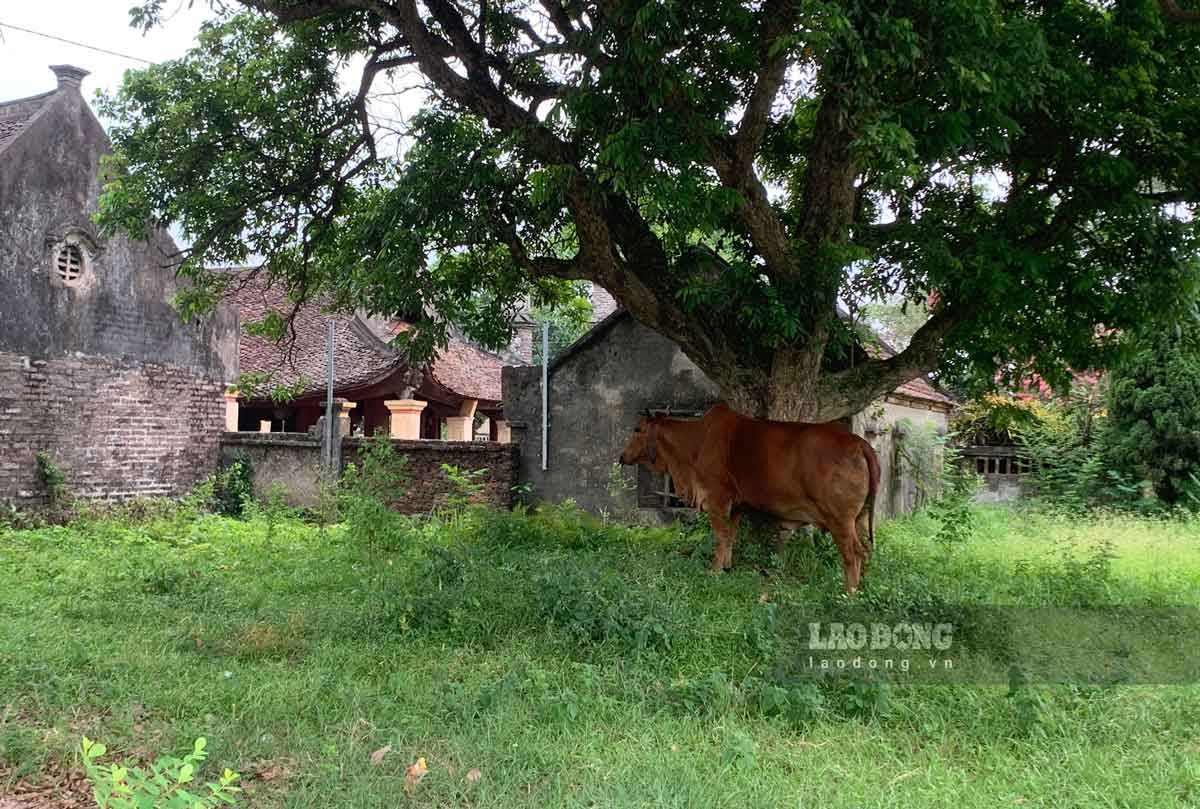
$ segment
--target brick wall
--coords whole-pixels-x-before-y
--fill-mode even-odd
[[[512,488],[517,482],[518,449],[516,445],[491,442],[412,441],[394,440],[393,445],[396,453],[407,456],[408,483],[394,504],[398,511],[411,514],[426,513],[444,504],[447,496],[455,493],[455,489],[441,469],[443,463],[465,470],[488,469],[480,502],[507,509],[513,502]],[[289,433],[256,434],[250,433],[224,433],[221,439],[221,463],[228,463],[241,452],[248,457],[254,470],[255,492],[262,497],[274,482],[283,486],[291,505],[309,508],[316,504],[319,478],[320,442],[307,434]],[[343,463],[356,462],[361,439],[344,439],[342,451]]]
[[[214,471],[224,416],[223,384],[174,366],[78,355],[41,359],[0,351],[0,502],[34,505],[44,502],[45,494],[36,472],[34,455],[45,450],[65,474],[70,493],[84,499],[114,501],[134,496],[181,495]]]

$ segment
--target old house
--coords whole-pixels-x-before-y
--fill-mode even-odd
[[[58,88],[38,96],[0,103],[0,502],[27,505],[42,501],[46,494],[34,458],[42,451],[66,474],[66,484],[74,496],[107,500],[144,495],[171,495],[183,492],[215,469],[226,385],[237,373],[236,316],[224,309],[206,321],[183,323],[169,303],[179,286],[168,266],[179,250],[167,232],[155,230],[146,241],[101,236],[92,222],[101,190],[100,159],[110,148],[105,132],[81,95],[81,83],[88,72],[74,66],[52,66]]]
[[[611,485],[611,470],[643,410],[669,411],[678,417],[699,416],[719,398],[717,386],[668,339],[639,324],[624,310],[616,309],[552,362],[547,370],[548,426],[545,455],[542,451],[542,396],[540,367],[505,367],[502,393],[514,440],[521,446],[519,479],[532,487],[531,499],[555,503],[570,498],[587,509],[615,511],[649,520],[682,505],[671,493],[671,482],[639,469],[636,487],[623,491]],[[906,474],[914,459],[911,436],[944,432],[953,402],[920,377],[889,393],[876,409],[856,415],[849,426],[869,439],[880,455],[882,479],[876,512],[882,516],[911,511],[921,497],[924,483]]]
[[[230,296],[244,324],[260,321],[269,310],[292,316],[286,337],[279,342],[247,334],[241,335],[239,351],[241,372],[263,380],[231,398],[226,430],[306,433],[326,411],[327,325],[334,325],[334,394],[350,435],[370,435],[381,431],[403,439],[491,440],[508,441],[509,435],[503,414],[500,383],[502,366],[529,362],[531,324],[521,323],[512,350],[502,355],[482,349],[458,334],[426,366],[414,369],[389,342],[409,324],[402,319],[377,319],[359,313],[330,311],[317,302],[306,303],[294,312],[283,291],[242,270],[231,285]],[[273,401],[271,391],[285,387],[291,396],[285,401]]]

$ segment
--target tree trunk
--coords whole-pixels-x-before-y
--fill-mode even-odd
[[[770,367],[749,371],[741,368],[735,376],[724,376],[708,372],[721,389],[722,396],[726,404],[746,416],[783,421],[824,422],[846,415],[830,408],[831,402],[823,392],[821,370],[822,352],[813,348],[781,347],[771,359]]]

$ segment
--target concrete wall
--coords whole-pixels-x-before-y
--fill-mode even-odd
[[[520,482],[531,485],[533,501],[558,502],[570,498],[591,511],[603,510],[647,521],[662,518],[659,509],[639,507],[636,489],[613,496],[608,490],[610,468],[629,439],[643,409],[671,408],[683,412],[703,412],[720,398],[718,388],[668,339],[644,327],[625,314],[618,314],[595,330],[551,366],[549,380],[548,471],[541,469],[541,368],[531,367],[505,367],[502,380],[505,415],[513,429],[513,440],[521,445]],[[945,428],[948,415],[913,403],[885,402],[880,414],[855,416],[851,427],[871,441],[880,457],[882,478],[875,512],[880,518],[910,511],[916,503],[917,482],[897,474],[895,423],[904,418]],[[646,473],[624,470],[631,482]]]
[[[609,472],[629,438],[644,407],[704,411],[719,395],[716,386],[668,339],[645,328],[629,317],[620,315],[600,338],[572,353],[553,367],[549,387],[549,433],[548,472],[542,472],[540,367],[505,367],[502,382],[505,416],[513,429],[513,441],[521,445],[520,481],[532,485],[531,500],[557,502],[570,498],[589,510],[617,509],[627,513],[637,509],[636,492],[628,492],[615,499],[606,491]]]
[[[106,499],[137,495],[177,494],[215,469],[225,385],[237,375],[237,315],[227,308],[198,323],[183,323],[168,302],[180,287],[167,264],[178,250],[166,232],[152,231],[145,243],[120,236],[101,238],[91,220],[98,207],[100,156],[110,150],[105,134],[76,87],[67,84],[44,100],[27,104],[41,108],[21,133],[0,148],[0,502],[34,503],[42,497],[32,459],[39,449],[51,453],[67,473],[67,485],[77,496]],[[76,240],[87,256],[85,270],[76,285],[63,284],[53,267],[56,246],[65,239]]]
[[[488,469],[483,479],[484,489],[478,501],[502,508],[511,507],[517,480],[518,449],[516,445],[490,442],[410,441],[392,440],[394,452],[408,457],[406,485],[393,504],[399,512],[414,514],[426,513],[445,504],[447,497],[458,492],[440,468],[443,463],[465,470]],[[242,453],[248,458],[253,468],[255,494],[264,498],[274,483],[281,485],[291,506],[314,507],[318,502],[320,473],[320,440],[305,433],[225,433],[220,438],[221,466],[229,464]],[[361,439],[344,439],[342,447],[343,464],[356,462]]]
[[[906,460],[902,452],[903,432],[907,424],[916,429],[932,429],[943,435],[948,428],[948,414],[940,410],[932,410],[915,402],[884,401],[880,413],[855,415],[851,428],[865,436],[875,449],[880,462],[881,479],[876,504],[876,516],[882,518],[907,514],[918,508],[929,495],[936,491],[937,483],[935,479],[922,479]],[[940,469],[940,453],[935,453],[926,462],[926,471]]]

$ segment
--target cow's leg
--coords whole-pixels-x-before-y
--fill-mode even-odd
[[[870,558],[874,550],[874,546],[870,539],[870,534],[868,528],[868,512],[865,510],[859,514],[856,523],[856,532],[859,542],[859,546],[861,550],[861,575],[865,576]]]
[[[831,533],[842,558],[845,584],[845,588],[848,595],[854,595],[858,588],[861,576],[861,570],[863,555],[854,522],[850,521],[845,524],[832,526]]]
[[[722,508],[719,504],[710,502],[709,520],[716,540],[716,545],[710,569],[717,573],[732,567],[732,550],[742,514],[731,514],[730,505],[726,504]]]

